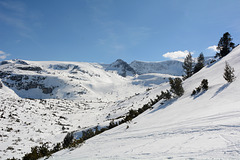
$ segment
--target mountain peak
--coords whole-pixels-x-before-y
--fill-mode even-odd
[[[126,62],[121,59],[117,59],[116,61],[109,65],[106,69],[107,70],[116,70],[118,74],[124,77],[129,76],[134,76],[136,73],[134,69]]]

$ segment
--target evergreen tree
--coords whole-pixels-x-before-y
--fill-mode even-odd
[[[184,79],[191,77],[193,73],[192,68],[193,62],[191,53],[189,51],[189,53],[184,60],[183,66],[182,66],[186,75],[185,74]]]
[[[207,89],[208,91],[208,80],[207,79],[203,79],[201,82],[201,88],[206,91]]]
[[[232,41],[231,35],[227,32],[223,34],[223,37],[221,37],[220,41],[219,41],[217,49],[218,50],[221,52],[217,53],[216,52],[216,57],[217,57],[221,58],[225,56],[230,52],[231,52],[235,45]]]
[[[226,61],[225,65],[224,74],[223,76],[226,81],[230,83],[234,81],[235,77],[234,72],[234,68],[232,68]]]
[[[115,127],[116,125],[114,121],[115,120],[111,120],[109,124],[109,127],[108,128],[110,129]]]
[[[193,72],[195,73],[199,71],[204,67],[205,63],[205,59],[203,53],[200,53],[200,54],[197,60],[197,63],[194,68]]]
[[[208,80],[207,79],[203,79],[201,82],[200,86],[198,87],[194,90],[192,92],[191,96],[192,96],[199,93],[201,90],[206,91],[208,90]]]
[[[184,90],[182,86],[182,80],[179,78],[174,78],[176,79],[169,78],[169,82],[171,87],[170,91],[175,94],[175,95],[179,97],[183,95],[184,91]]]
[[[63,147],[66,148],[67,147],[72,143],[74,138],[73,133],[74,132],[71,132],[67,133],[67,134],[64,139],[63,142]]]
[[[162,91],[161,92],[161,98],[168,100],[171,99],[172,96],[169,90],[166,90],[166,92]]]

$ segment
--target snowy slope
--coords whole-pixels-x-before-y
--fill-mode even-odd
[[[104,65],[95,63],[73,62],[60,62],[52,61],[48,62],[36,61],[15,60],[1,61],[0,68],[0,77],[3,83],[15,91],[16,94],[23,98],[46,99],[52,98],[55,99],[74,99],[86,101],[97,101],[101,99],[103,101],[110,101],[121,100],[134,94],[136,89],[139,92],[143,92],[147,87],[151,87],[167,81],[169,77],[180,76],[182,75],[181,63],[177,61],[168,61],[160,63],[150,62],[142,64],[138,67],[135,64],[135,70],[122,60],[118,60],[109,65]],[[135,76],[136,71],[142,74]],[[142,65],[147,65],[144,69]]]
[[[105,102],[100,100],[98,102],[77,100],[44,99],[26,99],[19,97],[10,89],[4,85],[0,90],[0,123],[1,121],[0,130],[0,159],[13,158],[11,157],[20,158],[26,153],[30,152],[31,147],[40,145],[44,143],[48,142],[50,147],[58,142],[61,142],[68,132],[90,128],[98,125],[103,126],[107,126],[112,118],[115,118],[126,113],[131,107],[130,105],[123,105],[125,101],[131,99],[134,101],[136,94],[121,101],[110,102],[112,101]],[[146,93],[138,95],[144,97]],[[140,106],[142,102],[138,102]],[[147,102],[147,99],[142,100]]]
[[[112,118],[116,118],[125,114],[132,108],[136,109],[149,102],[149,98],[154,99],[158,92],[156,88],[159,84],[164,88],[169,77],[175,77],[171,75],[155,73],[123,77],[116,72],[120,68],[125,66],[116,66],[110,70],[105,69],[110,65],[105,65],[93,63],[73,62],[47,62],[19,60],[10,60],[6,61],[2,61],[0,65],[0,76],[3,86],[0,90],[0,144],[0,159],[14,158],[20,158],[26,153],[30,152],[31,147],[40,145],[47,142],[50,146],[62,141],[68,132],[75,131],[79,131],[96,126],[107,126]]]
[[[47,99],[51,98],[58,99],[72,99],[93,101],[97,101],[100,99],[103,101],[113,101],[126,98],[120,95],[130,96],[134,94],[133,90],[141,90],[141,86],[132,85],[132,82],[130,78],[124,78],[116,73],[110,72],[106,72],[102,65],[94,63],[72,62],[43,62],[33,61],[13,60],[5,61],[0,67],[0,75],[3,83],[14,90],[20,97],[27,98]],[[130,86],[131,90],[126,91]],[[122,88],[121,91],[116,88]]]
[[[130,65],[137,73],[138,74],[155,73],[168,74],[178,76],[182,76],[184,72],[183,73],[182,64],[184,64],[180,61],[176,60],[168,60],[170,61],[156,62],[149,62],[137,61],[133,61]]]
[[[237,47],[228,55],[218,62],[211,66],[206,67],[185,81],[183,85],[185,92],[183,96],[178,99],[172,100],[162,105],[156,104],[153,109],[146,112],[136,118],[129,124],[124,124],[103,133],[86,141],[84,145],[74,150],[63,150],[53,155],[50,159],[69,159],[73,160],[78,159],[239,159],[240,141],[240,123],[239,119],[240,115],[240,78],[240,47]],[[229,84],[222,77],[225,64],[226,60],[235,70],[236,79],[233,83]],[[209,83],[209,88],[207,91],[195,96],[191,96],[192,90],[199,86],[202,79],[208,79]],[[155,93],[167,87],[159,86],[161,87],[153,89]]]

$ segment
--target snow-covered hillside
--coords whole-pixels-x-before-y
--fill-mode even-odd
[[[91,100],[96,101],[100,100],[105,101],[121,99],[120,95],[132,96],[133,92],[129,92],[119,93],[113,91],[117,88],[127,88],[131,87],[136,89],[140,88],[131,84],[128,78],[123,78],[117,74],[105,71],[101,65],[92,63],[62,62],[39,62],[16,60],[12,60],[10,61],[5,61],[0,67],[1,70],[0,75],[4,84],[13,89],[20,97],[27,98],[47,99],[51,98],[58,99],[66,99]]]
[[[157,103],[152,110],[149,110],[140,115],[130,123],[121,125],[92,138],[88,140],[81,146],[74,150],[63,150],[53,155],[50,159],[69,159],[73,160],[82,159],[239,159],[240,155],[240,97],[240,62],[240,45],[229,54],[213,65],[209,65],[191,77],[184,81],[183,85],[185,92],[183,96],[178,99],[171,100],[163,104]],[[236,80],[229,85],[223,78],[223,74],[226,60],[235,70]],[[208,79],[209,85],[209,89],[194,96],[191,96],[192,90],[200,85],[202,79]],[[157,93],[168,88],[168,85],[162,85],[151,90],[151,93]],[[136,102],[142,99],[139,97],[135,97]]]
[[[168,60],[170,61],[156,62],[147,62],[137,61],[133,61],[130,65],[137,73],[138,74],[155,73],[168,74],[178,76],[182,76],[184,74],[182,66],[183,63],[181,61],[175,60]]]
[[[118,60],[110,65],[105,65],[94,63],[72,62],[47,62],[35,61],[13,60],[6,61],[2,61],[0,67],[0,77],[5,85],[14,90],[16,94],[23,98],[46,99],[52,98],[55,99],[74,99],[86,101],[86,100],[91,101],[112,101],[121,100],[132,95],[136,92],[143,92],[148,87],[167,81],[168,77],[171,77],[175,75],[182,75],[182,71],[178,70],[180,66],[176,66],[174,61],[172,64],[171,61],[163,64],[147,63],[152,65],[148,66],[148,72],[146,72],[146,68],[134,68],[139,72],[143,73],[155,73],[158,69],[162,70],[154,74],[143,76],[134,75],[136,74],[135,70],[122,60]],[[173,74],[173,68],[178,69]],[[156,81],[156,79],[163,79],[160,81]],[[164,73],[160,73],[164,71]]]
[[[75,131],[79,131],[96,126],[107,126],[111,120],[127,113],[131,108],[136,109],[147,103],[151,99],[155,98],[158,93],[156,89],[159,85],[165,87],[169,77],[176,77],[170,74],[151,73],[139,75],[135,75],[134,71],[130,69],[126,63],[117,61],[110,65],[106,65],[94,63],[72,62],[46,62],[19,60],[10,60],[6,61],[2,61],[0,65],[0,75],[2,87],[0,90],[0,124],[0,159],[13,158],[11,157],[20,158],[26,153],[30,152],[31,147],[40,145],[47,142],[50,146],[62,141],[68,132]],[[119,71],[127,71],[126,77],[123,77]],[[127,72],[132,71],[132,75]]]

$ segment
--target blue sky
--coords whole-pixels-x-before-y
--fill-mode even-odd
[[[229,32],[232,36],[233,40],[236,44],[240,43],[240,0],[0,0],[0,59],[20,59],[42,61],[74,61],[89,62],[110,63],[120,58],[130,63],[132,60],[153,61],[160,61],[182,57],[190,51],[196,58],[201,51],[206,56],[215,55],[214,47],[225,32]]]

